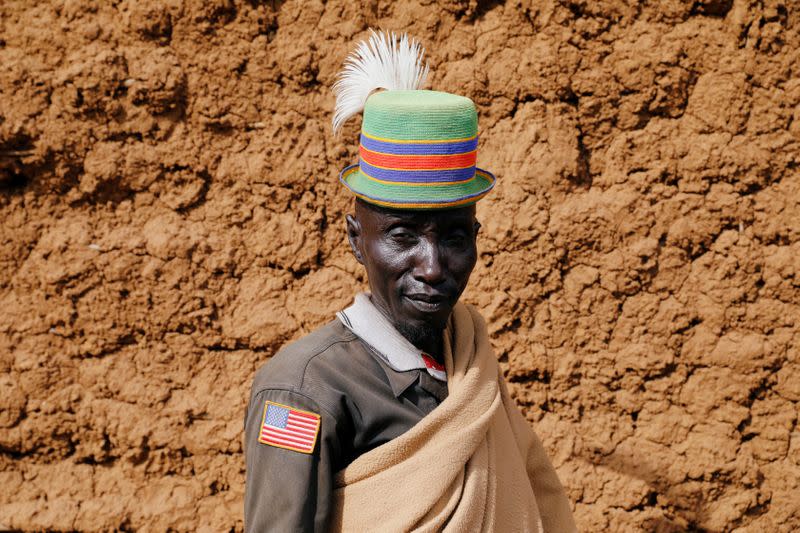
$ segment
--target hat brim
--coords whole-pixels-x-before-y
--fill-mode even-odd
[[[486,170],[477,168],[474,177],[459,183],[437,184],[418,183],[412,184],[405,183],[399,184],[376,180],[360,172],[358,163],[345,168],[339,175],[340,182],[355,195],[367,202],[386,207],[401,209],[442,209],[465,206],[475,203],[484,196],[495,186],[495,176]]]

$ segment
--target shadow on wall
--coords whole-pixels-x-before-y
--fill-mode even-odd
[[[628,510],[651,508],[659,509],[664,516],[647,520],[643,524],[646,530],[661,533],[675,533],[687,531],[700,532],[712,532],[722,530],[713,524],[715,520],[709,508],[721,498],[710,500],[704,495],[724,496],[727,486],[709,487],[713,482],[694,480],[684,476],[682,482],[671,478],[664,465],[655,466],[647,459],[653,455],[637,446],[624,446],[607,456],[599,458],[583,451],[579,456],[593,465],[606,467],[628,478],[638,479],[646,483],[649,488],[645,502]],[[750,507],[739,519],[729,523],[719,524],[726,531],[767,512],[769,500]],[[756,490],[760,487],[764,476],[758,471]],[[732,491],[740,491],[744,489],[733,487]]]

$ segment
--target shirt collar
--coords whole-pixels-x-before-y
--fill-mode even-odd
[[[400,372],[390,367],[383,356],[369,345],[367,345],[368,350],[375,354],[375,359],[386,375],[394,395],[397,399],[422,376],[421,370],[413,370],[404,372]]]
[[[408,341],[372,303],[368,294],[359,292],[351,306],[336,314],[342,323],[375,351],[390,368],[398,372],[406,372],[417,369],[424,369],[433,377],[441,381],[446,381],[446,374],[443,367],[437,364],[429,355],[425,354]]]

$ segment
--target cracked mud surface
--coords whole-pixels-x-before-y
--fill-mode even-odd
[[[479,204],[481,258],[465,298],[482,309],[516,398],[550,451],[584,531],[790,531],[800,529],[800,429],[800,28],[800,13],[786,1],[667,1],[648,6],[609,0],[391,2],[194,0],[114,1],[4,1],[0,7],[0,524],[2,528],[72,530],[241,530],[243,467],[241,436],[244,405],[253,371],[282,345],[330,319],[365,282],[346,246],[342,218],[352,201],[336,182],[337,171],[356,158],[357,120],[337,140],[330,134],[331,85],[345,55],[367,27],[408,30],[422,39],[432,65],[431,87],[467,94],[479,105],[482,136],[479,163],[500,177],[495,191]]]

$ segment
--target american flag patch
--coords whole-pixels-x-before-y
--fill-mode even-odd
[[[264,444],[308,454],[313,453],[320,425],[320,415],[310,412],[300,410],[284,405],[266,401],[259,441]]]

